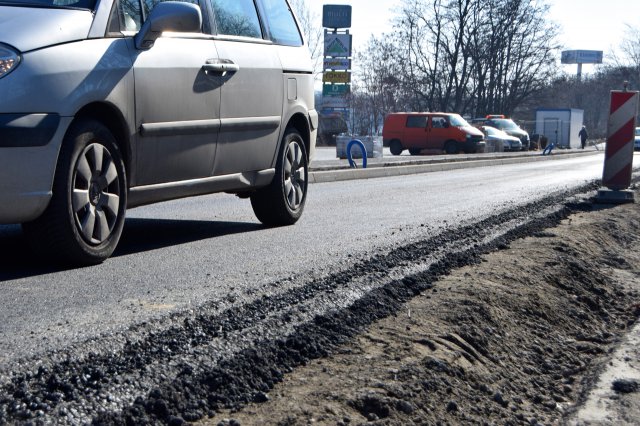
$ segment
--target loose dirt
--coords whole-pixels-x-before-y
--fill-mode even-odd
[[[500,247],[498,251],[482,256],[481,263],[457,269],[411,300],[394,316],[374,322],[361,334],[342,345],[328,357],[313,360],[289,374],[261,399],[266,402],[249,404],[238,411],[224,411],[200,424],[244,425],[369,424],[391,425],[436,424],[634,424],[628,413],[639,412],[640,396],[636,379],[615,377],[629,392],[613,391],[611,381],[597,382],[598,377],[613,357],[624,336],[628,336],[640,312],[640,205],[619,206],[595,205],[571,215],[558,226]],[[601,387],[609,400],[607,417],[599,419],[577,414],[597,387]],[[620,362],[634,363],[639,359],[638,352],[626,351]]]

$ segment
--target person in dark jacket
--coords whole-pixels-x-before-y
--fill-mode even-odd
[[[586,126],[583,125],[581,130],[579,131],[579,135],[581,142],[581,146],[583,150],[585,148],[588,137],[588,132],[587,134]]]

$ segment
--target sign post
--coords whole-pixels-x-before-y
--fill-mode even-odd
[[[607,140],[605,154],[605,161],[603,173],[603,184],[607,189],[603,189],[598,192],[597,201],[603,203],[635,203],[635,192],[628,190],[631,184],[634,142],[636,122],[638,112],[639,92],[635,91],[611,91],[611,97],[610,112],[607,131]]]
[[[603,60],[603,51],[587,50],[569,50],[561,52],[561,64],[577,64],[577,77],[580,81],[582,74],[582,64],[602,64]]]
[[[323,90],[322,113],[328,117],[340,117],[347,122],[350,115],[350,99],[352,36],[347,29],[351,27],[351,6],[345,5],[324,5],[323,9],[324,45]]]

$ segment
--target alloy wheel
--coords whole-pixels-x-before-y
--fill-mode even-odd
[[[86,242],[93,245],[99,245],[108,239],[117,223],[122,189],[119,182],[117,169],[111,154],[105,146],[99,143],[92,143],[87,146],[79,157],[73,171],[72,194],[72,211],[78,231]]]
[[[286,148],[283,171],[284,171],[284,186],[285,196],[290,209],[295,211],[299,208],[303,201],[306,187],[305,158],[303,151],[297,141],[292,141]]]

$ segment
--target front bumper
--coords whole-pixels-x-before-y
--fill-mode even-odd
[[[0,223],[21,223],[35,219],[45,210],[51,197],[53,180],[59,151],[63,136],[72,119],[50,114],[0,114]]]
[[[315,158],[317,137],[319,124],[319,118],[318,114],[316,110],[309,110],[308,114],[310,127],[310,140],[308,158],[309,163]]]
[[[0,113],[0,148],[11,148],[38,147],[43,146],[49,143],[59,126],[60,118],[59,114],[16,114]]]
[[[468,140],[463,143],[462,144],[461,148],[464,152],[469,153],[476,153],[484,152],[486,144],[484,140]]]

